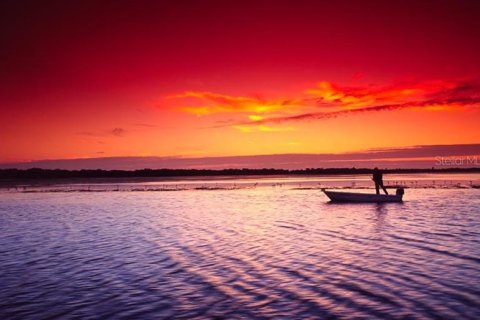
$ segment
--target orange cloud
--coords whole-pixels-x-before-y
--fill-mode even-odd
[[[324,81],[318,83],[316,87],[305,91],[305,93],[315,97],[318,99],[319,106],[337,107],[345,110],[349,110],[369,106],[373,106],[377,104],[388,104],[403,103],[417,101],[428,95],[455,88],[456,84],[450,81],[429,81],[418,83],[411,83],[397,84],[386,87],[377,87],[373,86],[361,87],[343,87]]]
[[[248,118],[253,121],[260,121],[264,119],[264,117],[259,115],[249,115]]]
[[[278,132],[293,131],[297,130],[293,127],[275,127],[264,125],[256,125],[258,126],[250,125],[234,125],[232,127],[241,131],[245,133],[256,132]]]
[[[292,99],[266,100],[252,97],[232,96],[209,92],[204,92],[188,91],[184,93],[168,96],[165,98],[170,99],[196,98],[204,102],[209,102],[209,105],[197,106],[179,107],[180,110],[198,115],[205,115],[219,113],[255,113],[259,114],[268,113],[272,113],[302,106],[305,102],[301,99]]]
[[[268,100],[251,97],[231,96],[208,92],[196,92],[192,91],[168,97],[173,99],[194,98],[211,104],[203,106],[178,107],[182,111],[199,115],[206,115],[225,112],[241,114],[249,113],[247,121],[234,121],[220,126],[231,126],[244,132],[258,131],[271,132],[284,130],[267,127],[261,125],[291,121],[297,121],[317,119],[327,119],[351,114],[408,109],[435,112],[457,110],[461,108],[480,105],[480,81],[428,81],[413,83],[404,83],[396,84],[385,87],[375,86],[353,87],[344,87],[325,81],[321,81],[314,87],[306,90],[300,95],[286,99]],[[245,126],[252,126],[254,129],[246,129]]]

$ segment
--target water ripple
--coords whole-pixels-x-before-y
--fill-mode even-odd
[[[204,190],[152,193],[125,192],[83,193],[16,193],[0,194],[0,315],[2,319],[130,319],[134,318],[177,319],[313,319],[480,319],[480,211],[479,190],[419,190],[406,196],[407,201],[401,205],[331,205],[318,190],[265,189]]]

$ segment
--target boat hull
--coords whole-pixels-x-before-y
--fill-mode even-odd
[[[345,192],[322,190],[332,202],[357,203],[374,203],[397,202],[403,202],[403,195],[395,195],[371,194],[361,193]]]

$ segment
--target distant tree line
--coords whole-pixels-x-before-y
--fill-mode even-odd
[[[356,168],[309,168],[296,170],[267,168],[259,169],[221,169],[217,170],[205,169],[151,169],[129,170],[83,170],[39,169],[40,168],[24,169],[0,169],[0,179],[50,179],[73,178],[108,178],[163,177],[184,177],[207,176],[236,176],[259,175],[331,175],[354,174],[368,174],[372,172],[372,169],[364,168]],[[383,173],[476,173],[480,173],[480,168],[452,168],[410,169],[398,169],[384,169]]]

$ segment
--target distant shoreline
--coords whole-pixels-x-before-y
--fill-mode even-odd
[[[164,178],[167,180],[174,178],[195,179],[205,177],[223,177],[228,179],[230,177],[238,177],[281,176],[303,176],[338,175],[351,175],[370,174],[373,169],[365,168],[310,168],[299,170],[277,169],[222,169],[218,170],[202,169],[154,169],[128,170],[68,170],[40,169],[34,168],[32,169],[0,169],[0,181],[2,184],[30,180],[87,179],[95,179],[128,178],[134,180],[150,180],[150,178]],[[480,167],[472,168],[437,168],[423,169],[411,168],[381,169],[386,174],[439,173],[480,173]]]

